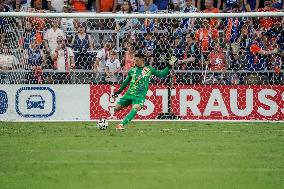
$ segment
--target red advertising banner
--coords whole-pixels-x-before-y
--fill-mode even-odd
[[[222,120],[284,120],[284,86],[270,85],[176,85],[171,90],[171,102],[172,112],[183,119]],[[121,119],[127,114],[130,108],[116,114],[113,110],[121,95],[116,99],[111,98],[111,94],[120,86],[112,85],[91,85],[90,92],[90,119],[108,118],[109,119]],[[159,114],[168,112],[168,90],[166,85],[150,85],[147,95],[143,110],[140,111],[136,119],[156,119]]]

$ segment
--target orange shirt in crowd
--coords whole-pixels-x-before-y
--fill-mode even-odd
[[[216,28],[216,27],[218,24],[218,19],[216,18],[211,18],[210,21],[210,26]],[[207,13],[219,13],[220,12],[219,9],[215,8],[214,8],[210,10],[208,9],[206,9],[202,12]]]
[[[221,71],[225,70],[226,67],[225,62],[225,56],[223,52],[221,51],[219,52],[211,52],[209,55],[210,70],[215,71]]]
[[[101,0],[100,3],[100,11],[103,12],[111,12],[113,11],[114,1],[115,0]]]
[[[260,50],[261,52],[261,47],[260,47],[256,44],[252,44],[250,47],[250,51],[253,55],[257,55],[255,54],[258,53]]]
[[[82,12],[86,11],[86,1],[84,0],[73,0],[72,2],[73,10],[77,12]]]
[[[202,28],[198,30],[195,35],[196,40],[199,45],[201,45],[201,50],[204,51],[208,51],[209,49],[210,42],[212,39],[214,40],[218,38],[219,37],[218,30],[214,28],[209,29],[209,30],[205,28]]]
[[[268,29],[272,27],[275,24],[273,23],[280,22],[281,22],[281,17],[280,19],[276,17],[260,17],[259,20],[259,24],[260,28],[264,29]],[[258,9],[259,12],[277,12],[277,9],[276,9],[272,7],[268,9],[262,8]]]

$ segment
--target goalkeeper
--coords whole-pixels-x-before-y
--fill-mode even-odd
[[[143,107],[148,89],[150,78],[153,75],[159,77],[166,77],[174,64],[177,62],[177,57],[172,56],[167,64],[167,66],[163,71],[159,71],[150,66],[145,66],[144,59],[144,54],[140,52],[136,53],[134,58],[135,60],[135,67],[131,68],[126,79],[123,82],[118,90],[114,92],[113,97],[115,98],[130,84],[129,88],[123,97],[120,99],[115,108],[115,111],[119,111],[123,109],[132,104],[133,105],[131,111],[126,116],[121,123],[117,125],[116,130],[123,130],[126,125],[134,118],[138,111],[140,111]]]

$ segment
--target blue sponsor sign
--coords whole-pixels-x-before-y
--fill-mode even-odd
[[[28,118],[44,118],[52,116],[54,114],[56,106],[56,97],[54,92],[51,88],[47,87],[22,87],[17,91],[16,96],[16,111],[20,116]]]
[[[0,90],[0,114],[2,114],[6,113],[6,112],[8,108],[8,96],[6,92],[2,90]]]

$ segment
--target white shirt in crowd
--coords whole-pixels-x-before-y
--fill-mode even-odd
[[[57,45],[57,38],[58,36],[62,36],[65,40],[66,38],[66,36],[62,29],[57,28],[55,31],[53,28],[51,28],[47,30],[44,36],[44,40],[47,40],[48,41],[48,45],[50,49],[50,51],[54,51],[52,50],[56,49]]]
[[[98,52],[96,57],[100,59],[99,65],[98,68],[98,72],[105,72],[106,64],[106,63],[110,56],[109,51],[106,51],[105,48],[103,48],[99,51]]]
[[[66,57],[69,65],[70,70],[71,68],[71,57],[74,57],[74,53],[72,49],[68,47],[66,47],[67,53],[68,53],[68,57],[67,58],[65,54],[63,53],[65,53],[63,49],[58,50],[57,68],[58,71],[66,71]],[[54,57],[56,54],[55,49],[51,52],[51,56]]]
[[[118,59],[114,59],[112,62],[109,58],[106,63],[106,68],[108,68],[110,73],[111,71],[112,73],[116,71],[121,68],[120,61]],[[112,74],[105,78],[106,81],[115,82],[117,82],[118,78],[118,75],[116,74],[112,75]]]
[[[19,61],[18,60],[14,55],[10,55],[0,54],[0,69],[5,70],[12,70],[14,66],[15,66],[19,65]]]
[[[109,72],[113,72],[118,71],[116,70],[121,68],[120,61],[117,59],[115,59],[112,63],[110,59],[108,59],[106,63],[106,66],[109,70]]]
[[[23,12],[27,12],[30,7],[31,9],[31,0],[27,0],[27,2],[23,4],[21,4],[21,10],[19,11]]]
[[[64,2],[64,0],[48,0],[46,1],[51,1],[51,5],[53,9],[57,12],[63,12]]]
[[[61,21],[61,29],[66,32],[69,31],[75,31],[74,23],[74,19],[72,18],[62,18]]]

